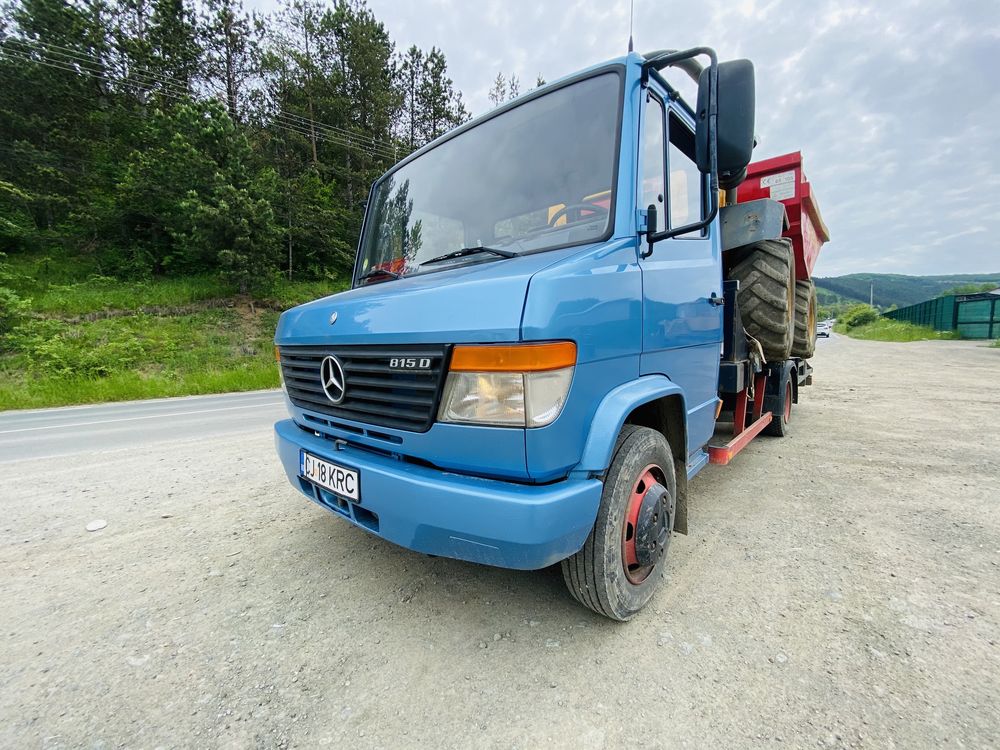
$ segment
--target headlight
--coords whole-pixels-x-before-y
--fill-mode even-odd
[[[454,351],[438,416],[439,421],[523,427],[540,427],[551,423],[559,416],[569,391],[576,358],[576,347],[571,341],[541,344],[524,344],[508,346],[458,346]]]

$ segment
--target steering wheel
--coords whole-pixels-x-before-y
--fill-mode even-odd
[[[564,216],[567,216],[567,223],[571,223],[568,216],[569,212],[587,210],[599,216],[606,216],[610,213],[606,207],[591,203],[576,203],[566,205],[551,216],[548,221],[548,227],[554,227],[557,221]]]

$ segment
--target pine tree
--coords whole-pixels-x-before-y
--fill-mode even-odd
[[[278,196],[274,170],[256,164],[247,138],[233,123],[221,102],[211,101],[178,105],[167,112],[156,109],[147,121],[139,147],[133,151],[115,201],[115,210],[124,241],[106,260],[110,265],[133,272],[150,271],[159,274],[183,274],[218,267],[244,290],[267,282],[269,271],[277,267],[279,245],[272,205]]]
[[[152,0],[149,26],[147,38],[151,54],[149,64],[150,71],[174,84],[173,89],[190,93],[201,66],[201,50],[198,42],[194,11],[185,4],[184,0]]]
[[[223,272],[243,288],[271,277],[278,268],[295,275],[343,274],[349,269],[361,222],[361,207],[369,184],[397,159],[469,118],[440,49],[424,53],[415,46],[398,56],[389,33],[362,0],[286,0],[278,12],[249,17],[240,0],[20,0],[0,6],[0,78],[5,96],[0,112],[0,252],[37,251],[93,254],[100,272],[125,275]],[[415,225],[399,241],[411,249],[420,242],[420,227]]]
[[[488,96],[495,107],[514,99],[520,95],[520,82],[518,76],[512,72],[509,77],[505,78],[502,72],[498,72]],[[544,82],[539,75],[538,80],[542,82],[535,85],[543,85]]]
[[[424,62],[424,54],[414,45],[407,50],[399,65],[401,82],[402,110],[402,132],[399,134],[411,152],[418,147],[420,134],[423,128],[423,113],[420,107],[421,103],[419,93],[423,84]]]
[[[518,77],[512,73],[508,78],[507,97],[509,101],[520,95],[520,83]]]
[[[211,87],[224,93],[226,105],[231,119],[236,122],[244,121],[248,83],[260,73],[259,27],[244,10],[240,0],[204,0],[204,19],[201,31],[205,55],[204,66],[205,78]]]
[[[27,211],[35,227],[31,235],[22,235],[18,245],[30,247],[44,234],[62,243],[73,230],[65,224],[74,210],[79,212],[88,192],[103,185],[101,171],[90,166],[101,147],[107,128],[105,69],[99,54],[103,47],[100,16],[59,0],[24,0],[12,10],[9,27],[0,43],[0,79],[3,83],[3,105],[0,109],[0,179],[10,185],[21,209]]]
[[[425,59],[423,81],[418,95],[424,115],[422,135],[424,143],[430,141],[467,120],[469,116],[462,101],[461,93],[454,88],[452,80],[447,75],[447,64],[444,52],[433,46]]]
[[[498,72],[488,96],[494,107],[497,107],[507,100],[507,83],[503,74]]]
[[[344,135],[342,160],[346,202],[349,206],[358,203],[371,181],[393,161],[392,127],[401,106],[401,98],[396,83],[398,77],[393,45],[385,28],[362,3],[350,3],[340,0],[332,12],[325,13],[320,28],[331,28],[334,45],[331,56],[336,62],[331,82],[330,97],[331,113]]]

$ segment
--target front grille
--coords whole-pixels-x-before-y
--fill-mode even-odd
[[[311,411],[364,423],[418,432],[426,432],[434,422],[444,378],[448,349],[444,346],[365,346],[279,346],[281,366],[287,392],[294,405]],[[345,396],[339,404],[331,403],[323,389],[320,373],[322,361],[329,355],[335,356],[343,367],[345,378]],[[389,364],[391,359],[430,359],[430,368],[418,370],[392,369]]]

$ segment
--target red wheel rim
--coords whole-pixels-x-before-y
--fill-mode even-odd
[[[792,407],[793,394],[791,382],[790,381],[786,383],[786,387],[784,403],[784,420],[786,424],[790,422]]]
[[[628,580],[635,585],[642,583],[652,571],[655,565],[639,566],[635,542],[637,522],[643,499],[648,488],[657,483],[665,484],[663,470],[655,464],[650,464],[641,471],[631,490],[626,510],[622,534],[622,555],[624,572]]]

